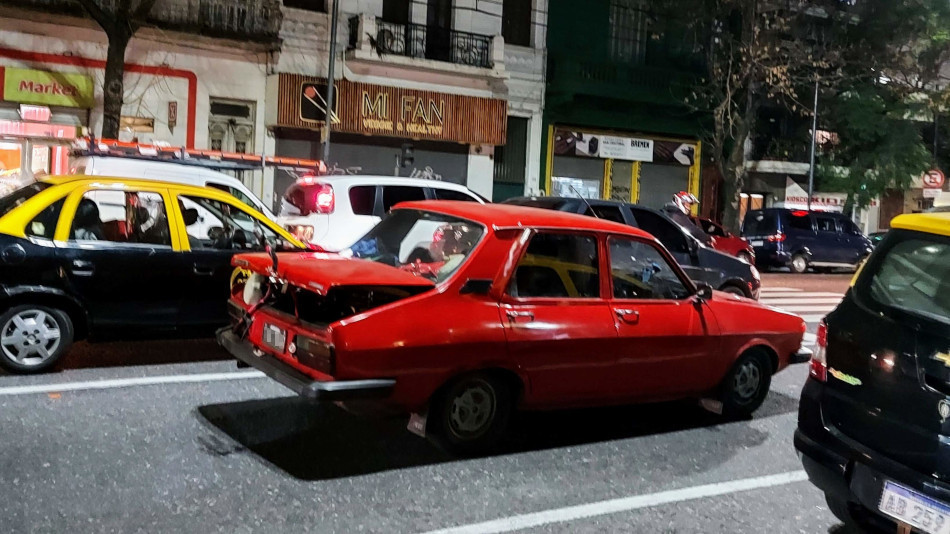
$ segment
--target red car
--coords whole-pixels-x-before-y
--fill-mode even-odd
[[[772,375],[792,363],[807,361],[811,353],[800,348],[805,327],[800,317],[765,307],[752,300],[695,286],[655,238],[635,228],[604,220],[534,208],[441,201],[401,203],[373,230],[344,253],[241,254],[232,263],[250,274],[232,288],[232,326],[219,331],[218,341],[240,361],[259,369],[304,397],[321,401],[363,401],[367,399],[413,415],[410,426],[456,452],[469,453],[491,449],[503,435],[513,411],[609,405],[680,398],[709,399],[705,404],[730,416],[750,415],[767,396]],[[439,256],[424,264],[416,254],[422,236],[441,241]]]
[[[746,239],[733,234],[720,225],[708,219],[691,217],[692,222],[707,234],[715,238],[713,245],[715,249],[727,254],[735,256],[744,261],[750,264],[754,264],[755,258],[754,249]]]

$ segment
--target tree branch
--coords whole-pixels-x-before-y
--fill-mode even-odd
[[[111,32],[115,26],[116,20],[114,16],[102,9],[97,0],[78,0],[80,4],[93,20],[95,20],[103,30],[105,30],[107,34]]]
[[[129,21],[130,27],[133,33],[139,29],[143,25],[147,22],[148,16],[156,2],[156,0],[141,0],[139,4],[132,14]]]

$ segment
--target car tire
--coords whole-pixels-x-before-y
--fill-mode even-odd
[[[728,418],[741,418],[748,417],[758,409],[764,401],[769,391],[773,369],[770,359],[763,350],[753,349],[745,352],[737,360],[721,384],[720,400],[722,404],[722,414]]]
[[[791,259],[789,266],[792,273],[801,274],[806,272],[808,268],[808,262],[806,256],[802,254],[795,254]]]
[[[740,251],[737,255],[737,258],[749,264],[753,264],[752,257],[748,252],[744,251]]]
[[[74,332],[72,321],[66,313],[58,309],[35,304],[25,304],[12,307],[0,316],[0,366],[14,373],[23,374],[39,373],[47,370],[56,364],[67,351],[73,342]]]
[[[723,292],[735,295],[748,298],[750,296],[739,287],[734,285],[725,285],[718,289]]]
[[[491,374],[479,372],[465,375],[450,382],[435,395],[430,405],[428,420],[435,441],[450,453],[460,455],[474,455],[492,452],[505,436],[514,406],[514,390],[508,383]]]

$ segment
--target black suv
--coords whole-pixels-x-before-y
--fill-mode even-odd
[[[873,247],[870,241],[853,222],[842,214],[773,208],[749,211],[746,215],[743,223],[742,236],[748,240],[755,250],[756,263],[764,268],[787,267],[794,273],[803,273],[810,267],[815,269],[854,268],[870,253]]]
[[[661,212],[641,206],[614,201],[556,197],[521,197],[505,200],[506,204],[540,208],[593,216],[635,227],[650,233],[660,241],[694,281],[706,283],[716,289],[754,299],[759,298],[760,278],[755,267],[735,257],[721,253],[703,245],[700,240]],[[697,233],[708,239],[700,229],[693,227]]]
[[[810,376],[803,388],[794,442],[811,481],[824,492],[832,512],[847,523],[881,523],[893,533],[895,520],[927,533],[950,532],[950,214],[901,215],[892,221],[892,227],[859,273],[840,305],[818,327],[818,348],[811,361]]]

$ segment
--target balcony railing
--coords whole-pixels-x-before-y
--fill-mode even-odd
[[[397,24],[374,19],[373,29],[368,27],[365,19],[358,15],[351,18],[349,22],[350,34],[349,43],[351,49],[359,48],[365,33],[371,49],[381,56],[391,55],[448,62],[456,64],[484,68],[492,68],[494,64],[492,57],[492,37],[466,32],[414,24]],[[368,29],[376,30],[367,32]]]
[[[148,23],[157,27],[168,30],[175,30],[215,37],[246,39],[261,42],[273,41],[277,39],[281,23],[280,0],[158,0],[148,16]],[[86,16],[78,0],[0,0],[0,5],[39,10],[54,13],[77,16]],[[98,0],[99,4],[108,11],[114,9],[117,0]]]

